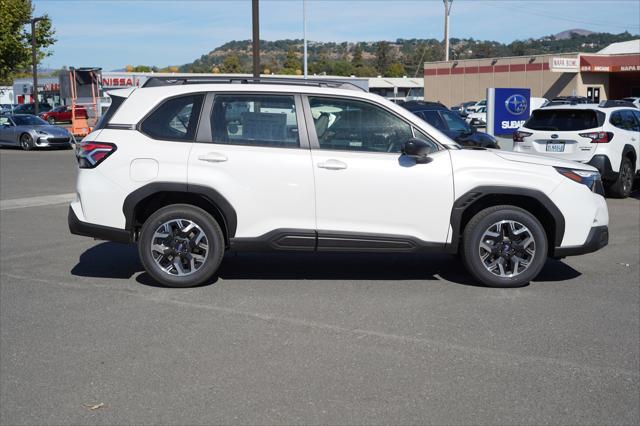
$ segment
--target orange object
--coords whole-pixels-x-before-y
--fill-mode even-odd
[[[97,106],[98,78],[92,71],[91,78],[91,82],[92,102],[88,103],[77,103],[76,69],[72,68],[69,70],[70,76],[71,100],[72,104],[71,113],[72,111],[71,122],[71,133],[75,136],[83,137],[91,133],[93,127],[90,127],[88,118],[91,116],[95,119],[97,119]],[[84,106],[87,112],[86,117],[76,117],[76,106],[80,105]]]

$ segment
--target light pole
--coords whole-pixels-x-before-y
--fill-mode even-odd
[[[33,76],[33,89],[32,91],[34,99],[34,110],[36,117],[39,112],[38,92],[37,69],[37,59],[36,36],[36,22],[41,21],[45,19],[44,17],[38,17],[30,19],[31,27],[31,34],[32,54]]]
[[[260,57],[259,42],[260,44],[259,35],[259,0],[252,0],[252,6],[253,42],[253,76],[256,80],[260,78]]]
[[[449,16],[453,0],[443,0],[445,11],[444,34],[445,40],[445,61],[449,61]]]
[[[304,79],[307,79],[308,75],[307,58],[307,28],[306,5],[306,0],[302,0],[303,4],[303,51],[304,49],[303,56],[303,63],[304,75]]]

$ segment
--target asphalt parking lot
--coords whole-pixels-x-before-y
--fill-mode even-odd
[[[555,424],[640,424],[640,264],[640,194],[626,200],[609,200],[611,244],[599,253],[548,262],[538,280],[520,289],[491,289],[474,285],[454,258],[447,255],[231,254],[226,256],[216,282],[194,289],[157,288],[142,270],[135,247],[71,236],[66,224],[67,204],[44,197],[74,192],[75,164],[72,151],[23,151],[0,149],[0,424],[13,424]]]

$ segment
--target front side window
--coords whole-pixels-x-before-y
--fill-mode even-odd
[[[163,103],[143,121],[141,128],[142,132],[155,139],[166,140],[189,141],[193,141],[196,131],[198,118],[202,104],[203,98],[203,94],[194,94],[169,99]]]
[[[413,136],[411,126],[393,114],[381,108],[366,102],[348,99],[338,99],[319,97],[308,97],[317,137],[321,149],[362,151],[375,152],[387,152],[396,153],[400,152],[404,143]]]
[[[215,95],[211,115],[211,126],[213,142],[223,144],[294,148],[299,147],[299,140],[294,97],[285,95],[258,95],[222,94]]]

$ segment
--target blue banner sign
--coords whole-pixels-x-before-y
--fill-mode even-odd
[[[526,88],[489,88],[487,91],[487,132],[494,135],[512,134],[516,130],[530,117],[530,89]]]

